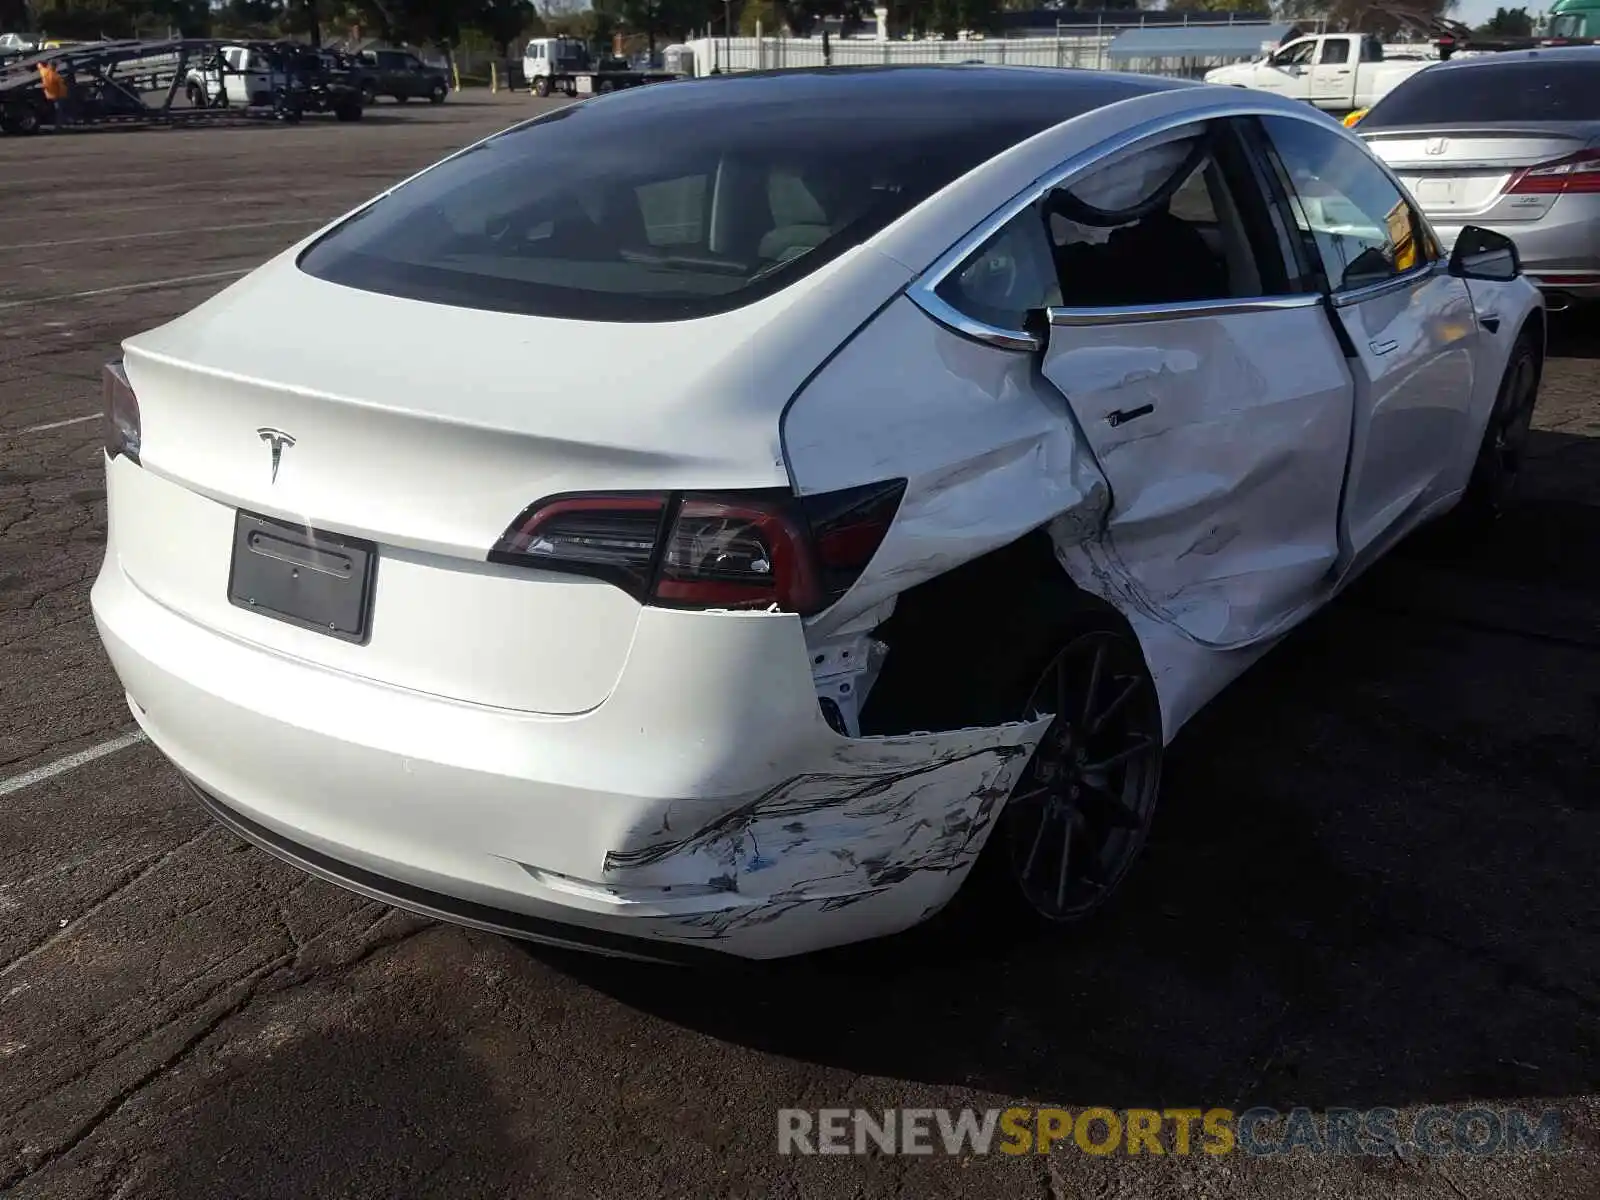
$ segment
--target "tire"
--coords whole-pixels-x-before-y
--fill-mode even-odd
[[[551,84],[548,77],[541,76],[535,79],[532,85],[532,90],[534,95],[541,98],[549,97],[551,90]]]
[[[364,107],[369,107],[376,103],[377,97],[374,86],[371,82],[363,82],[360,87],[360,97]]]
[[[970,874],[942,921],[985,942],[1005,934],[1056,930],[1088,919],[1111,899],[1145,843],[1158,799],[1164,746],[1160,704],[1139,643],[1119,613],[1060,578],[1032,581],[1018,602],[942,664],[936,687],[914,679],[897,681],[895,728],[938,729],[999,725],[1058,711],[1011,791]],[[1057,696],[1066,681],[1066,713]],[[908,641],[934,644],[908,630]],[[1063,854],[1067,858],[1066,885],[1061,887]]]
[[[202,110],[208,108],[204,88],[192,83],[187,86],[187,97],[191,108]]]
[[[1075,924],[1093,916],[1111,899],[1146,842],[1158,798],[1164,749],[1159,702],[1138,641],[1116,615],[1082,609],[1056,623],[1045,644],[1055,649],[1018,657],[1017,663],[1032,662],[1033,683],[1019,703],[1020,686],[1014,679],[988,696],[993,716],[1005,710],[1008,720],[1019,720],[1060,706],[1051,693],[1061,693],[1061,678],[1079,681],[1065,690],[1069,713],[1056,716],[1013,790],[967,883],[968,905],[1006,928],[1040,929]]]
[[[1501,517],[1511,501],[1525,458],[1543,365],[1542,349],[1534,329],[1524,328],[1514,344],[1480,445],[1465,494],[1448,521],[1460,534],[1481,534]]]
[[[7,125],[8,132],[23,136],[31,136],[39,133],[42,125],[40,115],[32,105],[24,104],[10,114]]]
[[[444,103],[447,95],[447,89],[441,84],[436,83],[430,91],[428,95],[428,99],[431,104],[438,105]]]
[[[407,102],[410,96],[400,92],[395,92],[392,97],[396,103],[403,104]]]
[[[349,122],[358,121],[362,118],[363,112],[362,106],[356,103],[342,104],[335,109],[335,116],[339,122]]]

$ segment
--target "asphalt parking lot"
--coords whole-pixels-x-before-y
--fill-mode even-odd
[[[134,728],[87,611],[105,535],[97,373],[121,337],[175,316],[331,216],[445,152],[535,110],[532,98],[477,96],[432,109],[379,107],[363,123],[0,138],[0,1194],[20,1197],[481,1196],[884,1197],[1593,1197],[1600,1194],[1600,322],[1593,312],[1558,316],[1522,502],[1487,543],[1469,551],[1425,539],[1407,548],[1291,639],[1186,730],[1174,750],[1152,843],[1118,905],[1069,941],[956,949],[928,935],[781,967],[694,973],[563,954],[423,921],[308,879],[215,827]],[[1563,1152],[1480,1156],[1093,1156],[1068,1143],[1047,1156],[779,1157],[778,1109],[1003,1106],[1013,1102],[1083,1108],[1554,1108],[1561,1116]]]

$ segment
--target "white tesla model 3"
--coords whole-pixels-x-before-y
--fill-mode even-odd
[[[1492,516],[1521,462],[1544,355],[1544,311],[1508,240],[1468,228],[1447,261],[1411,198],[1356,137],[1305,106],[1255,93],[1107,73],[961,66],[735,76],[613,94],[522,123],[446,159],[322,230],[176,321],[127,341],[106,379],[109,548],[92,597],[98,628],[139,723],[218,819],[268,851],[361,893],[472,926],[628,955],[775,957],[900,931],[969,896],[1043,922],[1072,922],[1102,905],[1141,846],[1156,802],[1163,748],[1200,706],[1418,524],[1457,508]]]

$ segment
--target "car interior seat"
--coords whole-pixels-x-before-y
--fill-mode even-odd
[[[1226,265],[1197,229],[1163,209],[1131,224],[1114,229],[1104,243],[1072,242],[1055,250],[1066,306],[1115,306],[1182,302],[1221,298],[1231,295]]]

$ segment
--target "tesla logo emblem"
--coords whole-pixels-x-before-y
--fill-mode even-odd
[[[1425,145],[1425,153],[1430,156],[1435,156],[1443,154],[1447,148],[1448,144],[1448,140],[1444,138],[1434,138],[1428,140]]]
[[[271,452],[271,481],[275,483],[284,450],[296,444],[294,437],[279,430],[264,427],[257,430],[260,439],[267,443]]]

